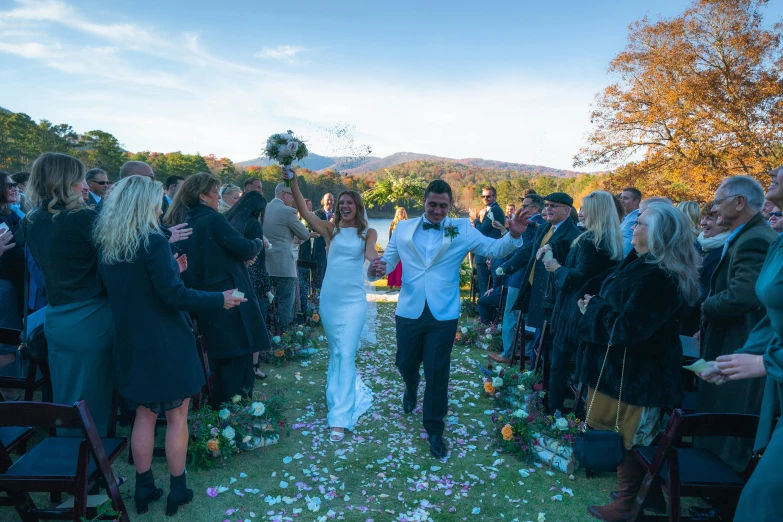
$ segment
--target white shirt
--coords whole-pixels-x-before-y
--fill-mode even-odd
[[[424,216],[421,225],[414,232],[413,237],[413,241],[416,248],[422,256],[426,265],[430,264],[432,260],[438,252],[441,246],[443,238],[443,234],[441,230],[432,229],[424,230],[423,223],[431,223]],[[443,221],[439,225],[443,228]]]
[[[96,201],[96,205],[100,203],[102,199],[102,197],[98,196],[90,191],[90,193],[95,200]]]

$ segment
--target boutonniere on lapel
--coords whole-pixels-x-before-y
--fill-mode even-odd
[[[459,235],[459,231],[457,226],[453,225],[449,224],[451,225],[444,226],[444,235],[450,239],[452,241]]]

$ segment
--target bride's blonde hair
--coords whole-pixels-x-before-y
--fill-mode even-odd
[[[105,202],[94,229],[94,241],[100,251],[101,261],[107,264],[113,264],[133,261],[140,247],[148,247],[150,235],[160,232],[159,221],[162,204],[162,184],[143,176],[130,176],[120,181]]]

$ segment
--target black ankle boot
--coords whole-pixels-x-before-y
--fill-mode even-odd
[[[147,512],[151,502],[159,500],[162,496],[163,490],[155,487],[154,477],[151,469],[141,474],[136,473],[136,480],[134,497],[137,514],[143,514]]]
[[[189,503],[193,498],[194,492],[186,487],[186,474],[184,473],[177,477],[173,476],[170,477],[170,492],[167,498],[167,505],[166,516],[172,516],[176,514],[179,506]]]

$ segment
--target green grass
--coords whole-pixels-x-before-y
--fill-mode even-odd
[[[402,384],[393,362],[395,353],[394,304],[379,303],[377,323],[378,344],[361,348],[356,365],[375,395],[374,405],[341,444],[328,442],[324,393],[328,353],[324,347],[310,361],[289,363],[281,368],[266,368],[270,378],[257,382],[256,389],[285,392],[288,402],[287,421],[298,428],[283,431],[279,445],[236,456],[211,470],[188,470],[188,483],[195,491],[195,501],[181,508],[176,518],[189,521],[304,520],[391,521],[426,511],[432,521],[499,520],[536,521],[542,512],[547,522],[590,520],[586,506],[605,503],[616,482],[613,475],[587,480],[581,472],[572,479],[559,472],[549,477],[543,468],[523,479],[518,470],[533,468],[500,451],[493,445],[491,416],[484,412],[500,406],[484,395],[476,364],[486,364],[487,351],[455,347],[452,357],[449,422],[445,434],[452,454],[443,462],[430,457],[419,410],[413,415],[403,415],[401,404]],[[133,520],[155,521],[164,519],[165,500],[153,504],[148,514],[136,517],[132,499],[134,471],[123,455],[114,470],[130,480],[122,489]],[[168,492],[168,473],[164,459],[155,458],[153,466],[158,485]],[[207,487],[228,486],[229,490],[213,498],[206,495]],[[319,511],[309,510],[305,496],[321,498]],[[17,519],[11,508],[0,508],[0,521]],[[287,497],[293,502],[270,505],[263,500],[267,497]],[[258,493],[235,494],[233,490],[258,489]],[[573,490],[573,498],[560,491],[563,487]],[[298,481],[313,489],[300,492]],[[285,465],[284,457],[300,457]],[[556,493],[564,496],[562,501],[551,500]],[[491,469],[498,458],[505,461]],[[423,383],[418,397],[421,405]]]

